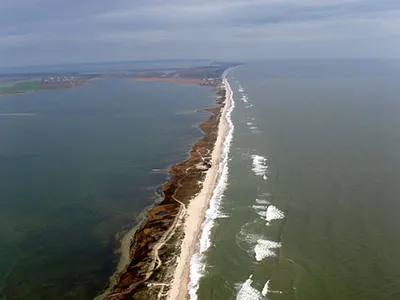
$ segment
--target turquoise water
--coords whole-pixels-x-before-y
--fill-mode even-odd
[[[197,125],[207,117],[207,113],[193,113],[195,109],[209,107],[215,104],[215,93],[211,88],[167,83],[138,83],[127,80],[108,79],[95,82],[88,86],[74,89],[40,92],[0,98],[0,299],[90,299],[107,286],[108,278],[113,272],[118,258],[114,253],[117,246],[116,234],[131,227],[142,210],[157,199],[160,185],[166,178],[165,174],[150,172],[154,168],[165,168],[178,161],[185,159],[192,143],[202,135]]]
[[[278,61],[243,66],[232,71],[228,77],[232,87],[236,106],[232,118],[235,127],[230,156],[228,184],[212,234],[211,246],[205,256],[206,268],[198,292],[198,299],[262,299],[331,300],[400,299],[400,221],[398,214],[400,207],[400,100],[399,71],[389,65],[376,62],[343,62]]]

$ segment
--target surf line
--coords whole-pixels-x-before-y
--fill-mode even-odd
[[[235,104],[233,98],[233,92],[227,78],[228,70],[222,76],[224,85],[226,90],[227,103],[231,103],[227,112],[225,121],[228,128],[223,145],[220,159],[218,180],[213,192],[210,202],[209,207],[206,212],[204,221],[202,223],[200,236],[196,252],[192,257],[190,263],[190,271],[189,292],[190,300],[198,300],[197,293],[200,281],[204,274],[206,264],[204,255],[211,245],[211,231],[214,225],[215,221],[220,215],[219,211],[223,195],[227,187],[229,168],[228,164],[229,160],[229,154],[233,138],[234,126],[231,117]]]

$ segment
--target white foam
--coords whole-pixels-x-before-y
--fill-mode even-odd
[[[256,210],[266,210],[267,208],[267,206],[265,205],[253,205],[252,207]]]
[[[244,93],[244,88],[243,90],[242,86],[239,85],[238,91],[242,93],[243,91]]]
[[[219,211],[217,217],[217,219],[229,218],[229,214],[224,213]]]
[[[263,296],[266,296],[268,294],[269,290],[269,286],[270,280],[268,280],[265,284],[261,293],[262,293]]]
[[[252,163],[252,170],[256,175],[261,176],[262,176],[266,175],[268,167],[266,164],[267,162],[267,158],[264,157],[259,155],[252,155],[253,162]]]
[[[248,96],[247,95],[243,95],[242,98],[241,98],[244,103],[248,103]]]
[[[266,212],[267,206],[253,205],[253,209],[254,209],[256,213],[264,219],[266,219],[267,215],[267,210]]]
[[[245,123],[249,126],[254,125],[252,124],[254,123],[250,122]]]
[[[284,213],[276,207],[273,205],[269,205],[267,209],[266,216],[267,225],[273,220],[283,219],[284,217]]]
[[[262,204],[269,204],[271,203],[267,200],[259,199],[254,200],[257,202],[255,203]]]
[[[257,244],[254,249],[255,254],[257,262],[258,261],[260,261],[267,257],[273,257],[277,256],[275,252],[275,249],[281,247],[281,243],[268,240],[264,240],[260,239],[257,242]]]
[[[223,81],[226,89],[230,91],[230,98],[231,106],[227,112],[226,119],[228,126],[228,130],[223,145],[218,173],[218,181],[213,193],[208,210],[206,212],[205,219],[202,225],[202,231],[200,237],[197,253],[192,256],[190,264],[190,273],[189,294],[191,300],[197,300],[197,291],[199,287],[200,278],[204,275],[205,268],[204,253],[211,245],[211,241],[210,237],[212,228],[213,228],[215,219],[220,215],[219,209],[223,195],[227,187],[229,154],[233,136],[234,126],[231,119],[232,112],[235,106],[233,98],[233,92],[227,79],[227,71],[225,71],[223,75]]]
[[[252,207],[258,215],[262,217],[264,219],[268,218],[267,217],[267,210],[268,206],[266,205],[253,205]]]
[[[252,287],[253,280],[252,279],[252,274],[242,285],[237,295],[236,300],[261,300],[265,299],[265,298],[261,292],[256,289]]]
[[[256,211],[256,213],[264,219],[266,219],[267,215],[267,212],[265,211]]]

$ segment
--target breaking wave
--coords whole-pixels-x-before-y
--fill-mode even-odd
[[[255,199],[256,203],[261,204],[269,204],[271,203],[267,200],[261,199],[256,199],[256,201]]]
[[[250,275],[250,276],[241,286],[239,290],[237,295],[236,300],[262,300],[266,299],[266,296],[268,292],[268,287],[269,281],[267,281],[263,288],[261,292],[256,289],[256,288],[252,287],[253,280],[252,279],[252,275]]]
[[[273,220],[283,219],[284,217],[284,213],[276,207],[274,205],[270,205],[267,210],[266,215],[267,226]]]
[[[269,225],[271,221],[276,220],[282,219],[285,217],[283,212],[275,206],[270,204],[269,200],[257,199],[255,200],[257,204],[251,206],[259,216],[260,216],[267,221],[267,225]]]
[[[257,261],[260,261],[267,257],[276,257],[277,255],[274,250],[280,247],[281,247],[281,243],[273,241],[260,239],[257,242],[257,244],[254,249],[255,255]]]
[[[264,180],[267,180],[267,176],[266,176],[268,168],[267,164],[266,166],[267,160],[268,159],[264,157],[259,155],[252,155],[253,162],[252,163],[252,170],[256,176],[262,176]]]

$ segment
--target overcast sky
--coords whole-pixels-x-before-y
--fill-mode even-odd
[[[348,58],[385,58],[400,57],[400,0],[164,0],[0,0],[0,66],[12,66],[82,62],[160,59],[167,58],[255,59],[272,58]]]

